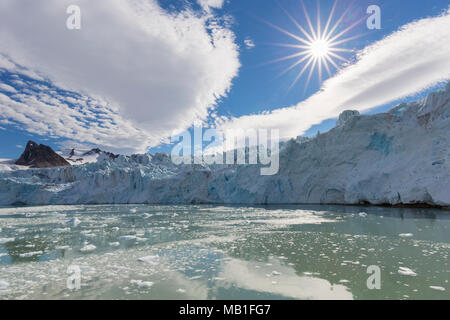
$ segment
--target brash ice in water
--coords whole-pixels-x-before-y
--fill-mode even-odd
[[[446,299],[450,299],[449,286],[450,218],[445,211],[430,209],[367,208],[332,206],[294,206],[260,207],[112,205],[96,206],[53,206],[0,209],[0,299]],[[381,290],[370,290],[367,285],[369,266],[379,266],[381,273]],[[79,271],[79,289],[74,280],[74,269]]]

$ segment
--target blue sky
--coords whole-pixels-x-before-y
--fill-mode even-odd
[[[300,0],[228,0],[219,8],[207,7],[204,0],[203,8],[195,1],[159,0],[160,12],[154,5],[140,13],[150,19],[156,10],[159,23],[155,28],[165,28],[154,34],[149,31],[152,40],[141,56],[109,43],[105,48],[93,46],[82,50],[71,71],[68,54],[58,47],[52,60],[32,56],[55,44],[48,39],[53,34],[43,34],[45,30],[53,30],[51,24],[42,28],[40,41],[30,41],[30,45],[16,44],[20,34],[17,26],[9,23],[5,41],[0,41],[0,55],[17,66],[7,69],[0,64],[0,83],[15,88],[9,91],[0,87],[0,93],[14,101],[0,100],[0,104],[8,102],[13,110],[16,102],[26,105],[37,100],[47,102],[53,98],[59,100],[36,119],[30,120],[48,106],[39,105],[28,114],[25,107],[21,114],[0,113],[0,158],[18,157],[27,141],[31,139],[59,149],[63,146],[93,146],[97,144],[112,151],[130,153],[147,144],[145,134],[152,135],[150,152],[170,151],[170,145],[154,143],[168,136],[167,132],[188,127],[197,116],[211,124],[223,116],[242,124],[241,117],[297,106],[316,94],[322,87],[317,72],[313,72],[309,86],[305,89],[307,71],[293,87],[289,88],[304,64],[298,66],[282,76],[277,76],[296,60],[290,60],[267,64],[273,60],[298,52],[299,49],[276,46],[271,43],[298,44],[295,40],[272,27],[268,23],[275,25],[297,35],[302,35],[280,7],[285,8],[302,27],[308,28]],[[448,8],[449,2],[445,0],[412,1],[396,0],[339,0],[332,25],[347,8],[351,7],[336,30],[337,34],[364,16],[369,5],[378,5],[381,9],[381,30],[368,30],[365,19],[342,37],[362,36],[339,46],[356,52],[338,53],[350,61],[350,65],[355,62],[355,53],[398,31],[400,27],[417,20],[442,15]],[[385,111],[400,101],[415,100],[440,87],[447,78],[448,66],[443,66],[441,82],[436,83],[437,74],[430,75],[429,83],[424,83],[408,92],[388,93],[393,97],[386,103],[369,106],[372,101],[361,100],[366,113]],[[113,62],[123,62],[127,65],[135,58],[137,71],[117,67],[109,74],[108,65],[98,67],[98,73],[104,72],[105,85],[95,75],[77,74],[77,70],[90,67],[86,61],[97,67],[95,57],[99,52],[106,52]],[[92,43],[90,36],[104,26],[90,27],[90,16],[94,10],[79,0],[82,12],[87,12],[87,22],[83,22],[80,43]],[[330,120],[325,118],[321,124],[306,124],[301,134],[311,135],[318,131],[324,132],[333,127],[335,114],[330,112]],[[198,38],[200,44],[204,37],[215,32],[220,35],[206,54],[201,46],[190,48]],[[169,44],[175,48],[166,52],[175,53],[173,59],[167,54],[156,55],[160,50],[163,54],[166,45],[157,35],[166,32],[166,37],[183,37]],[[319,15],[325,24],[334,2],[321,0]],[[141,75],[137,73],[141,68],[138,63],[147,63],[146,56],[154,54],[160,65],[143,66],[152,71]],[[304,0],[305,6],[315,25],[318,12],[316,0]],[[171,24],[183,29],[188,36],[170,33]],[[172,17],[176,14],[183,14],[187,9],[193,15],[186,19]],[[60,37],[79,37],[74,33],[60,30]],[[142,101],[152,101],[154,96],[156,103],[133,109]],[[130,33],[117,34],[118,42],[130,38]],[[185,51],[193,51],[192,55],[179,54],[177,44]],[[174,86],[181,95],[169,100]],[[130,145],[129,139],[143,141],[136,147]],[[113,12],[111,21],[124,26],[128,21],[116,21]],[[62,103],[64,112],[51,112]],[[41,20],[33,21],[38,33]],[[21,7],[10,6],[11,15]],[[158,73],[159,66],[165,63],[169,65]],[[181,56],[180,67],[173,67]],[[251,41],[255,46],[246,46],[245,41]],[[188,35],[194,28],[199,34]],[[165,90],[164,83],[168,86],[166,94],[159,96]],[[65,21],[63,15],[54,21]],[[336,76],[336,70],[332,68],[332,77]],[[192,79],[202,79],[194,85]],[[109,42],[115,42],[113,33]],[[215,104],[214,113],[209,107]],[[208,75],[212,69],[215,75]],[[150,92],[147,96],[140,92]]]

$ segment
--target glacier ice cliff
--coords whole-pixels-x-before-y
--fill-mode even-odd
[[[450,82],[443,90],[432,93],[421,101],[397,106],[388,112],[372,115],[361,115],[353,110],[343,113],[334,129],[311,139],[299,137],[284,143],[280,150],[280,172],[273,176],[260,176],[260,166],[251,165],[239,166],[209,167],[205,165],[175,166],[166,154],[122,156],[112,159],[75,166],[43,169],[11,170],[0,171],[0,205],[88,204],[125,203],[179,204],[184,203],[253,204],[387,204],[391,205],[412,204],[423,204],[450,207]]]

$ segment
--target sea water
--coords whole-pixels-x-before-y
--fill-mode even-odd
[[[0,208],[0,299],[450,299],[450,228],[450,212],[436,209],[423,209],[329,206],[276,206],[260,207],[112,205],[96,206],[84,205],[80,206],[51,206],[16,208]],[[374,281],[379,284],[378,289],[370,285]]]

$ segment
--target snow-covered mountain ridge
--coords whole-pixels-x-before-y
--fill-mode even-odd
[[[160,203],[281,204],[319,203],[346,204],[425,204],[450,207],[450,82],[445,89],[431,94],[421,101],[397,106],[388,112],[372,115],[360,115],[356,112],[346,112],[342,114],[335,128],[312,139],[299,138],[284,143],[280,150],[280,172],[273,176],[261,176],[259,166],[236,166],[218,167],[174,165],[166,154],[107,157],[101,161],[72,166],[42,169],[0,171],[0,205],[24,204],[29,205],[60,204],[145,203]]]
[[[73,149],[66,149],[56,152],[61,156],[65,158],[71,165],[83,165],[81,164],[100,162],[105,160],[114,159],[118,157],[118,155],[113,154],[109,152],[103,151],[97,148],[88,150],[89,149],[77,149],[71,148]]]

